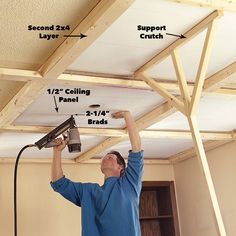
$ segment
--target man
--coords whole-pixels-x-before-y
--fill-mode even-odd
[[[58,146],[54,147],[52,169],[52,180],[51,185],[55,191],[57,191],[67,199],[82,208],[82,236],[140,236],[139,213],[139,198],[141,190],[141,180],[143,172],[143,151],[141,151],[141,143],[139,134],[134,121],[129,111],[123,111],[112,114],[112,117],[117,119],[124,118],[125,120],[131,144],[132,149],[129,153],[128,160],[128,164],[126,170],[124,160],[120,154],[116,151],[110,152],[103,157],[101,163],[101,170],[104,175],[104,183],[102,186],[92,183],[88,183],[72,182],[63,175],[61,164],[61,153],[65,146],[64,140],[57,138]]]

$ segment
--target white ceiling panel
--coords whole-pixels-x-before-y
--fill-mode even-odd
[[[165,35],[163,40],[154,39],[144,40],[139,37],[140,33],[137,29],[137,25],[166,25],[168,33],[183,34],[194,26],[212,12],[211,8],[200,8],[166,1],[150,0],[138,0],[102,35],[96,40],[94,44],[81,55],[68,69],[70,70],[125,75],[131,75],[137,69],[154,56],[176,40],[177,38]],[[236,27],[232,26],[232,22],[236,22],[236,14],[225,12],[223,16],[219,20],[213,44],[212,53],[210,57],[209,66],[206,77],[208,77],[236,60],[235,52],[236,50]],[[188,81],[195,81],[206,33],[206,29],[180,48],[179,48],[186,77]],[[176,75],[170,57],[151,69],[149,73],[152,77],[171,80],[176,80]],[[173,15],[178,15],[178,17],[172,18]],[[224,51],[224,57],[222,57],[222,51]]]
[[[12,158],[16,157],[21,149],[25,146],[29,144],[33,144],[43,137],[45,134],[23,133],[0,133],[0,157]],[[67,158],[71,159],[76,157],[91,148],[95,145],[98,144],[104,140],[105,138],[101,137],[85,136],[84,135],[80,137],[82,146],[81,147],[81,153],[69,153],[67,149],[67,146],[66,148],[63,152],[63,158]],[[43,148],[40,150],[36,147],[30,147],[32,148],[28,148],[22,153],[22,158],[48,158],[52,157],[52,148]]]
[[[233,131],[236,127],[236,100],[235,96],[231,95],[211,95],[207,94],[201,99],[197,116],[198,125],[200,130],[205,131]],[[168,129],[185,130],[189,130],[189,126],[187,120],[182,113],[176,111],[176,113],[149,127],[149,129]]]
[[[144,150],[145,158],[166,158],[170,156],[175,154],[192,147],[192,140],[190,139],[186,140],[172,139],[156,139],[142,138],[142,149]],[[97,157],[101,157],[111,150],[115,150],[120,152],[122,156],[127,157],[128,152],[131,148],[130,143],[129,141],[125,141],[121,143],[114,146],[108,150],[107,150],[95,156]]]
[[[199,127],[201,130],[230,131],[234,130],[236,127],[236,97],[233,95],[222,95],[206,94],[201,100],[198,114],[197,119],[198,117]]]
[[[166,32],[176,34],[182,34],[191,28],[210,13],[211,9],[196,8],[162,0],[136,0],[131,6],[118,20],[114,22],[112,26],[96,40],[94,44],[81,55],[68,69],[78,71],[85,71],[103,73],[128,75],[132,74],[139,67],[159,52],[176,40],[176,37],[165,35]],[[161,26],[165,25],[167,30],[164,32],[164,39],[151,39],[145,40],[140,38],[141,31],[136,30],[138,25],[148,25]],[[174,18],[169,16],[175,16],[179,16]]]
[[[148,59],[153,49],[144,48],[138,49],[134,44],[133,46],[129,45],[110,44],[110,43],[97,42],[91,46],[82,54],[80,58],[75,61],[68,69],[75,71],[83,71],[90,72],[103,73],[123,75],[132,75],[133,73],[139,65],[142,65],[144,58]]]
[[[177,79],[174,67],[173,65],[171,56],[168,56],[167,58],[159,63],[148,71],[148,74],[152,77],[158,79],[164,79],[172,81],[176,81]]]
[[[177,112],[173,114],[164,119],[157,123],[147,128],[150,129],[164,129],[181,130],[189,130],[189,127],[187,119],[182,113],[178,112]]]
[[[141,90],[122,88],[92,87],[73,87],[68,86],[64,87],[57,86],[53,86],[48,89],[56,89],[60,90],[63,89],[63,92],[59,91],[60,94],[55,96],[59,109],[58,114],[55,110],[55,107],[53,95],[49,95],[47,90],[15,121],[15,124],[20,125],[33,125],[56,126],[66,120],[70,115],[77,114],[81,114],[80,116],[76,116],[75,118],[79,127],[121,127],[124,125],[124,121],[119,119],[117,120],[111,118],[111,113],[122,110],[130,110],[136,119],[143,114],[151,110],[157,105],[162,103],[164,99],[154,92],[147,90]],[[86,91],[90,91],[90,95],[82,94],[77,95],[69,94],[65,94],[66,89],[74,90],[75,88]],[[108,124],[96,124],[94,125],[88,124],[88,119],[99,120],[103,119],[108,121]],[[83,116],[83,114],[87,114],[86,111],[110,111],[105,116],[100,113],[100,115],[96,114],[91,114],[91,116]],[[67,98],[71,98],[78,97],[78,102],[73,103],[71,102],[59,102],[60,97]],[[88,106],[92,104],[99,104],[102,106],[97,109],[92,109]]]

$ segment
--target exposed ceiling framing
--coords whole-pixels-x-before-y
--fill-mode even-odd
[[[217,23],[223,15],[223,10],[236,12],[236,4],[232,1],[214,1],[194,0],[190,1],[178,0],[172,2],[175,2],[218,9],[202,20],[184,34],[186,38],[176,40],[138,68],[132,76],[128,77],[89,73],[81,73],[65,70],[106,31],[113,23],[118,18],[126,11],[135,0],[101,0],[70,34],[77,34],[82,33],[89,36],[83,39],[75,38],[67,38],[42,65],[37,71],[14,69],[0,68],[0,79],[8,81],[16,81],[24,83],[21,89],[14,95],[10,101],[0,112],[0,132],[12,132],[47,133],[54,127],[34,126],[14,125],[14,121],[41,95],[46,88],[55,83],[62,85],[72,84],[80,86],[85,85],[129,88],[155,91],[167,100],[164,103],[155,107],[149,112],[142,115],[136,122],[141,137],[156,138],[175,138],[188,139],[192,138],[195,147],[171,156],[166,160],[145,160],[150,164],[174,164],[197,154],[198,159],[208,187],[220,235],[226,235],[224,226],[211,176],[205,152],[232,141],[236,139],[236,131],[226,132],[213,132],[199,131],[196,115],[201,97],[203,93],[226,94],[236,95],[235,83],[230,81],[228,86],[228,77],[236,73],[236,61],[205,79],[215,33]],[[90,163],[97,163],[97,160],[90,160],[94,155],[98,154],[128,138],[126,128],[113,129],[80,127],[80,133],[86,135],[92,135],[106,137],[106,139],[75,158],[74,160],[64,160],[65,163],[83,162]],[[182,46],[205,30],[207,31],[200,59],[195,82],[187,82],[179,51]],[[151,130],[147,128],[163,119],[179,111],[187,118],[190,130]],[[148,74],[149,70],[170,56],[173,63],[178,82],[165,81],[161,78],[155,79]],[[28,162],[48,163],[48,160],[35,159]],[[204,144],[201,139],[207,140]],[[1,162],[6,162],[3,157]]]
[[[216,11],[211,14],[186,33],[187,38],[176,41],[138,69],[132,78],[125,78],[121,76],[102,75],[96,74],[91,75],[89,74],[81,75],[70,73],[62,73],[71,62],[67,58],[70,51],[74,46],[78,44],[81,50],[85,50],[105,29],[100,29],[97,25],[105,21],[107,28],[115,19],[113,11],[116,11],[116,18],[126,9],[128,8],[132,1],[126,4],[118,3],[120,11],[113,10],[118,6],[108,1],[103,1],[100,3],[105,5],[97,5],[93,10],[76,29],[77,34],[81,30],[95,30],[91,24],[96,24],[96,32],[89,34],[93,36],[82,40],[67,39],[59,48],[60,53],[56,51],[40,69],[39,71],[35,71],[1,68],[0,71],[0,78],[5,80],[26,82],[23,88],[18,92],[1,112],[0,114],[1,132],[5,131],[18,132],[16,131],[27,132],[47,132],[52,128],[35,126],[16,126],[11,125],[16,118],[25,111],[30,104],[39,96],[46,87],[56,80],[58,84],[64,84],[83,85],[122,87],[136,89],[142,89],[153,90],[148,84],[140,79],[142,76],[140,72],[149,69],[154,65],[160,62],[169,55],[173,50],[172,57],[176,70],[180,65],[176,66],[180,60],[175,58],[179,56],[176,49],[207,28],[214,19],[221,16],[222,12]],[[188,83],[185,89],[175,82],[171,81],[156,80],[149,78],[148,80],[153,82],[154,91],[158,81],[158,88],[167,93],[167,102],[157,107],[151,112],[136,121],[142,136],[154,138],[159,137],[189,137],[189,132],[156,130],[152,131],[144,129],[174,113],[177,110],[173,107],[177,102],[177,106],[184,114],[184,107],[181,97],[175,97],[175,95],[181,95],[181,91],[186,95],[186,88],[191,96],[195,86],[194,83]],[[125,129],[121,130],[117,129],[101,129],[81,128],[80,133],[85,134],[110,137],[107,140],[75,159],[78,161],[86,160],[101,151],[118,143],[127,138]],[[208,93],[231,94],[236,94],[235,88],[226,87],[228,77],[236,72],[236,62],[234,62],[203,81],[203,91]],[[226,140],[231,141],[235,136],[233,131],[229,134],[218,132],[210,133],[201,131],[203,138],[211,140]],[[54,68],[57,72],[48,75],[49,68]],[[97,16],[97,21],[91,23],[91,16]],[[57,66],[57,63],[65,60],[63,67]],[[77,50],[77,55],[73,55],[73,60],[78,57],[81,52]],[[178,78],[183,78],[183,70],[181,68],[179,73],[182,73]],[[203,54],[202,60],[206,57]],[[85,41],[89,38],[89,43]],[[114,16],[110,18],[111,13]],[[108,26],[107,19],[110,22]],[[70,44],[70,46],[65,45]]]

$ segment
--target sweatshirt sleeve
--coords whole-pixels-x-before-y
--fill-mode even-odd
[[[141,182],[143,174],[143,162],[144,164],[143,157],[143,151],[137,152],[135,152],[129,151],[128,162],[125,174],[125,178],[129,181],[138,193],[141,191]]]
[[[50,182],[51,186],[53,189],[55,191],[59,193],[65,198],[73,203],[78,206],[81,206],[81,202],[83,197],[84,187],[82,183],[78,182],[73,182],[65,177],[64,175],[63,177],[54,182]]]

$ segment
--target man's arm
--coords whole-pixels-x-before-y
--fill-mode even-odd
[[[65,141],[61,138],[59,138],[54,141],[58,143],[58,146],[54,146],[53,149],[53,159],[51,169],[51,185],[54,190],[55,191],[59,193],[68,200],[72,202],[78,206],[81,206],[81,202],[83,193],[83,184],[79,182],[76,183],[64,177],[64,176],[61,163],[61,157],[62,151],[65,147]],[[86,189],[90,189],[88,185],[86,185]]]
[[[65,141],[60,138],[59,138],[54,141],[58,143],[58,146],[54,146],[53,149],[53,159],[51,169],[51,181],[54,182],[63,177],[63,172],[61,162],[61,155],[62,151],[65,147]]]
[[[122,112],[118,112],[111,115],[115,118],[124,118],[126,122],[126,126],[129,136],[132,148],[132,152],[129,152],[128,160],[128,164],[125,173],[124,177],[124,181],[128,180],[127,181],[128,185],[132,185],[136,195],[139,196],[141,189],[142,186],[141,181],[143,174],[143,152],[141,149],[141,142],[140,138],[135,122],[132,117],[129,111],[122,111]]]
[[[131,144],[132,150],[133,152],[137,152],[141,151],[141,142],[140,138],[139,133],[134,120],[129,111],[123,111],[119,112],[112,114],[112,117],[117,119],[122,118],[124,118],[126,123],[126,126],[128,133]]]

